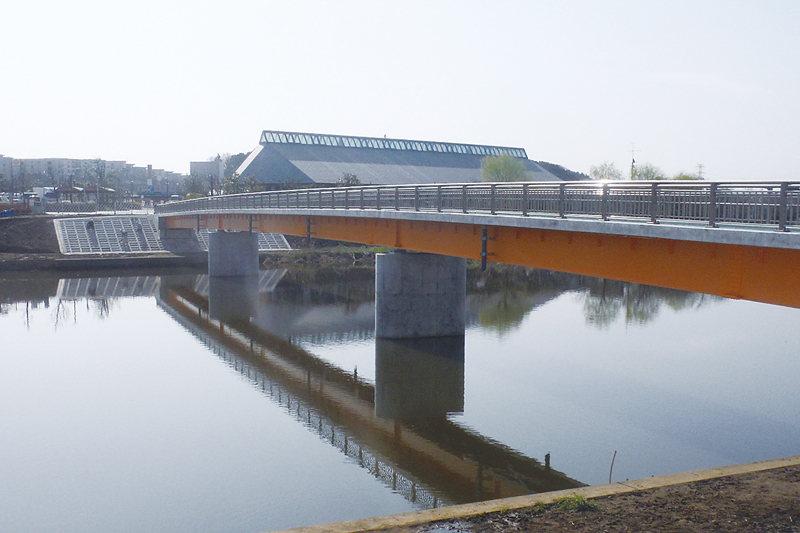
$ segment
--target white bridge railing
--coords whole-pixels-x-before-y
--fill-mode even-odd
[[[524,216],[591,217],[606,220],[616,217],[654,223],[661,221],[701,221],[713,228],[722,223],[771,226],[782,232],[800,224],[800,182],[700,182],[660,181],[646,182],[627,181],[623,182],[535,182],[444,184],[318,188],[218,196],[168,203],[155,208],[156,215],[228,211],[240,212],[281,209],[383,210]]]

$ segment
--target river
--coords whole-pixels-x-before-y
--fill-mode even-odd
[[[376,341],[374,337],[374,282],[371,268],[293,268],[264,272],[256,285],[223,284],[195,272],[117,277],[7,275],[0,282],[0,422],[0,531],[263,531],[395,513],[521,493],[617,481],[798,454],[800,450],[800,357],[797,338],[800,310],[531,269],[505,268],[469,273],[465,338],[420,342]]]

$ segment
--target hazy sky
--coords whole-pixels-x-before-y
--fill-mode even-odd
[[[708,179],[798,180],[800,164],[800,4],[797,0],[711,1],[698,0],[510,1],[268,1],[28,1],[6,2],[0,13],[0,154],[16,157],[58,157],[119,159],[188,174],[189,161],[252,150],[264,129],[515,146],[525,148],[531,159],[549,161],[581,172],[610,160],[627,174],[633,144],[637,163],[650,162],[670,174],[696,171],[700,162]]]

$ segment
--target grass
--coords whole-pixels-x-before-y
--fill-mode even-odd
[[[559,499],[554,502],[557,509],[564,511],[575,511],[582,512],[599,510],[598,505],[594,502],[585,498],[582,494],[574,493]]]

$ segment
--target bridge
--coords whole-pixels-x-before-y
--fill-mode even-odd
[[[496,183],[383,186],[295,190],[211,197],[171,203],[155,208],[162,232],[180,228],[257,231],[348,241],[455,257],[488,260],[795,307],[800,307],[800,192],[800,183],[774,182],[625,182]]]

